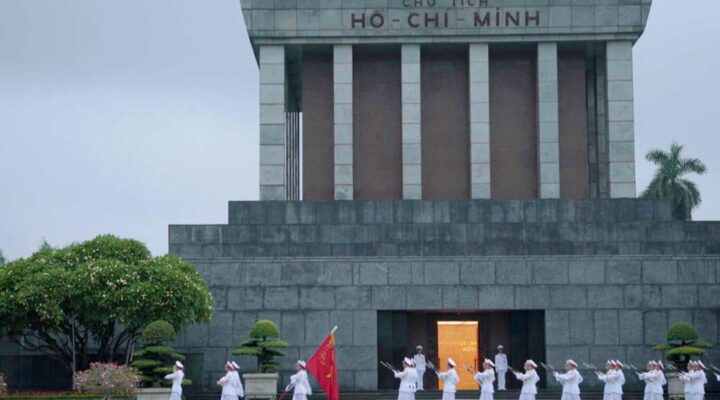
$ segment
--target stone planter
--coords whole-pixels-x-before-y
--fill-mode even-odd
[[[673,400],[684,399],[684,384],[680,379],[678,373],[673,372],[665,374],[667,382],[668,399]]]
[[[276,373],[248,373],[244,374],[243,373],[245,393],[245,400],[257,399],[270,400],[275,400],[277,393],[277,383],[280,376]]]
[[[137,400],[168,400],[170,396],[171,392],[171,388],[143,388],[138,390],[136,397]]]

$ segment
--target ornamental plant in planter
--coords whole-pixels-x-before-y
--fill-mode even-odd
[[[141,378],[135,369],[127,366],[119,366],[114,364],[98,363],[93,363],[88,370],[83,371],[76,374],[74,382],[74,387],[78,392],[96,395],[104,399],[133,397],[137,391],[137,387],[140,382]]]
[[[666,343],[659,344],[654,347],[654,351],[665,351],[667,360],[671,362],[677,371],[685,371],[692,356],[701,356],[705,354],[705,350],[711,348],[711,344],[699,338],[697,332],[693,326],[687,323],[677,323],[670,328],[666,335]],[[684,390],[682,382],[680,381],[676,372],[670,372],[666,374],[668,382],[668,394],[671,399],[678,398],[682,398]]]
[[[137,396],[137,400],[144,400],[167,399],[170,395],[170,388],[172,382],[163,378],[173,372],[173,366],[176,360],[183,361],[185,357],[166,344],[176,338],[175,328],[166,321],[159,320],[148,324],[142,332],[143,349],[135,354],[136,359],[132,362],[132,366],[138,369],[142,376],[142,387]],[[191,385],[191,380],[183,379],[183,385]]]
[[[252,328],[249,334],[249,338],[241,343],[239,347],[231,353],[234,355],[255,357],[257,362],[257,373],[247,373],[242,375],[245,380],[245,389],[246,397],[274,396],[277,391],[277,387],[278,375],[275,371],[280,364],[274,359],[285,355],[280,349],[288,347],[288,343],[280,339],[280,332],[275,323],[269,320],[258,320]]]

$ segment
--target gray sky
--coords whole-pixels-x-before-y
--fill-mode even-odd
[[[167,252],[167,224],[226,223],[228,200],[256,200],[258,196],[257,90],[258,75],[237,0],[0,0],[0,248],[9,259],[31,255],[45,238],[56,247],[107,232],[144,241],[156,255]],[[719,80],[720,0],[655,1],[646,33],[635,47],[636,135],[638,190],[646,186],[655,170],[643,158],[649,148],[667,148],[674,139],[686,146],[687,155],[704,159],[711,172],[697,179],[705,200],[695,215],[696,220],[720,220],[720,189],[718,185],[720,134]]]

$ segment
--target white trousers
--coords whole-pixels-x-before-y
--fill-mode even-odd
[[[418,377],[417,386],[417,390],[424,390],[423,378],[424,376],[425,370],[419,370],[418,368],[417,373]]]
[[[534,400],[536,399],[536,395],[535,394],[525,393],[521,393],[519,399],[520,400]]]
[[[481,392],[481,394],[479,400],[494,400],[493,397],[493,393],[485,392]]]
[[[173,392],[172,392],[169,398],[169,400],[181,400],[181,393]]]
[[[455,400],[455,397],[456,393],[452,392],[443,392],[442,400]]]
[[[221,400],[237,400],[237,396],[234,394],[230,395],[226,394],[227,395],[221,395]]]
[[[563,393],[562,392],[561,400],[581,400],[580,396],[579,394]]]
[[[300,394],[294,393],[292,399],[293,400],[307,400],[307,398],[306,394]]]
[[[704,398],[704,394],[692,393],[693,394],[687,393],[685,395],[685,400],[703,400]]]
[[[644,400],[663,400],[663,395],[661,394],[644,394]]]
[[[605,393],[604,392],[603,399],[604,400],[622,400],[622,394],[614,393],[609,393],[611,394]]]
[[[497,370],[497,390],[506,390],[506,376],[507,370]]]
[[[411,392],[399,392],[398,396],[398,400],[415,400],[415,393]]]

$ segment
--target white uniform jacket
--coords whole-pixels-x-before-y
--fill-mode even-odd
[[[702,371],[692,371],[687,373],[680,375],[680,379],[684,382],[685,386],[685,393],[693,395],[705,395],[705,384],[707,383],[706,374]]]
[[[481,386],[481,393],[494,393],[493,383],[495,379],[495,372],[492,368],[481,372],[477,372],[474,376],[475,381]]]
[[[533,370],[523,373],[516,372],[515,377],[523,382],[521,394],[537,394],[537,389],[536,385],[539,380],[539,376],[535,370]]]
[[[664,390],[663,386],[665,383],[664,375],[661,371],[655,370],[650,371],[639,374],[639,379],[645,382],[645,387],[644,394],[652,394],[663,395]]]
[[[625,382],[624,375],[620,371],[612,370],[604,374],[599,374],[598,378],[605,383],[604,390],[604,394],[623,394],[622,386]]]
[[[557,381],[563,385],[563,393],[572,394],[580,394],[580,390],[579,386],[583,381],[583,377],[575,368],[564,373],[554,372],[554,376]]]
[[[307,373],[305,370],[301,370],[295,374],[291,376],[290,381],[294,389],[294,394],[301,394],[310,395],[312,394],[312,390],[308,380]]]
[[[424,355],[422,354],[415,354],[412,359],[412,360],[415,364],[415,369],[418,371],[425,371],[426,369],[426,359]]]
[[[182,382],[184,378],[184,371],[179,370],[165,376],[164,379],[168,380],[172,380],[172,387],[171,392],[174,393],[182,394]]]
[[[502,371],[506,371],[508,368],[507,355],[504,353],[497,353],[494,360],[495,368],[498,372]]]
[[[235,388],[232,383],[234,378],[232,371],[228,371],[225,376],[221,378],[218,382],[222,387],[221,398],[230,398],[234,396],[236,397],[236,393]]]
[[[232,371],[232,375],[231,384],[233,387],[237,396],[240,397],[244,397],[244,389],[238,372],[236,371]]]
[[[443,372],[438,373],[438,378],[444,382],[443,392],[452,393],[456,393],[456,385],[459,383],[460,379],[455,369],[453,368]]]
[[[400,384],[399,391],[402,392],[415,393],[417,389],[417,385],[418,375],[416,370],[412,368],[406,368],[402,371],[396,371],[394,374],[395,378],[400,379]]]

